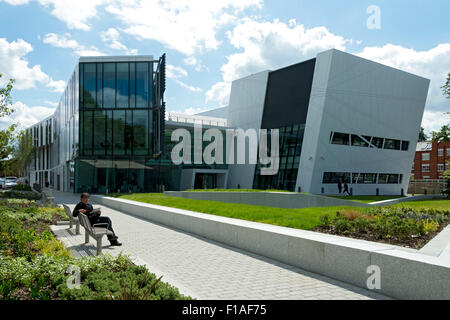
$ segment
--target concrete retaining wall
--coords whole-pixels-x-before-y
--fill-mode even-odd
[[[164,193],[165,195],[169,196],[200,200],[205,200],[254,205],[282,208],[301,208],[318,207],[341,206],[370,207],[369,204],[323,196],[302,194],[298,193],[272,192],[187,192],[169,191]]]
[[[381,289],[376,292],[400,299],[450,299],[450,261],[436,257],[423,255],[414,250],[387,245],[301,230],[228,218],[120,199],[92,195],[92,201],[134,216],[194,234],[202,237],[257,254],[300,268],[317,273],[367,289],[367,281],[370,275],[366,272],[369,266],[376,265],[381,269]]]

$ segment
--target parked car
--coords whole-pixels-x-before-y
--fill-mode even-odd
[[[4,183],[5,185],[6,178],[2,177],[4,178],[0,178],[0,189],[4,189],[5,188]]]
[[[5,189],[9,189],[17,185],[17,178],[15,177],[6,177],[5,181],[4,186]]]

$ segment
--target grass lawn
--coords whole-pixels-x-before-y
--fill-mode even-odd
[[[329,196],[331,197],[340,199],[353,201],[367,203],[377,202],[379,201],[395,199],[402,198],[402,196]]]
[[[332,218],[338,210],[349,209],[354,207],[338,207],[316,208],[294,209],[275,208],[271,207],[229,203],[203,200],[196,200],[165,196],[161,194],[134,194],[118,195],[111,195],[119,198],[137,201],[198,212],[227,217],[251,221],[294,228],[308,230],[313,229],[318,226],[321,216],[328,215]]]
[[[187,190],[187,192],[280,192],[291,193],[293,192],[282,190],[267,190],[247,189],[189,189],[191,190]]]
[[[219,202],[203,200],[197,200],[166,196],[162,194],[151,194],[110,194],[110,196],[147,203],[193,211],[220,216],[288,227],[306,230],[310,230],[314,229],[319,225],[321,217],[326,215],[333,219],[337,211],[352,210],[362,212],[366,212],[367,208],[347,207],[333,207],[315,208],[293,209],[275,208],[271,207]],[[432,200],[428,201],[419,201],[400,204],[395,206],[417,208],[450,209],[450,201],[446,200]]]

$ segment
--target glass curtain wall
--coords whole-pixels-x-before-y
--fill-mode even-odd
[[[294,191],[298,173],[300,157],[302,147],[305,128],[305,124],[296,124],[291,126],[281,127],[279,130],[280,139],[279,143],[280,147],[280,166],[279,171],[276,175],[270,176],[261,176],[261,164],[256,165],[254,184],[253,189],[260,189],[264,190],[271,189]],[[268,147],[270,151],[270,130],[268,130]]]
[[[152,168],[144,164],[152,157],[153,152],[152,147],[152,112],[153,62],[105,62],[103,63],[80,63],[79,67],[80,77],[80,115],[79,119],[80,127],[79,133],[80,141],[79,159],[75,162],[76,180],[76,192],[88,191],[92,192],[135,191],[146,191],[145,177]]]

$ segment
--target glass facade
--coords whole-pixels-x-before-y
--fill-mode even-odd
[[[280,141],[280,166],[279,171],[276,175],[270,176],[261,176],[261,166],[259,163],[256,168],[253,188],[265,190],[270,189],[274,189],[294,191],[296,183],[300,161],[301,149],[302,149],[305,126],[304,124],[297,124],[279,128]],[[270,129],[268,132],[268,150],[270,150]]]
[[[153,119],[156,106],[153,93],[157,84],[152,61],[144,62],[119,61],[115,62],[92,62],[79,64],[79,143],[78,157],[74,160],[75,182],[75,192],[144,192],[155,191],[158,183],[168,186],[175,183],[179,178],[172,176],[177,174],[178,170],[167,163],[163,164],[159,161],[154,160],[154,149],[153,144],[155,132]]]

